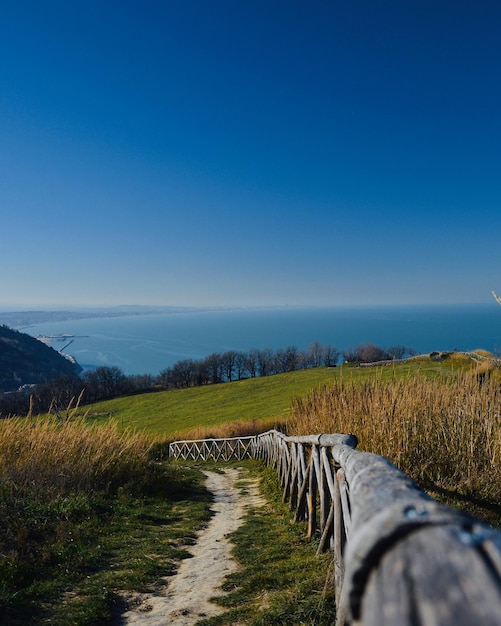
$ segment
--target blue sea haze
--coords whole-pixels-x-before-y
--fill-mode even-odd
[[[334,346],[341,351],[369,342],[385,347],[402,344],[422,353],[438,350],[471,350],[481,348],[496,352],[501,345],[501,307],[494,302],[492,304],[451,306],[298,308],[216,310],[82,319],[40,324],[23,329],[33,336],[67,334],[76,336],[64,351],[73,356],[85,369],[101,366],[118,366],[127,374],[156,374],[184,358],[201,359],[213,352],[270,348],[277,349],[292,345],[304,350],[314,341]],[[53,347],[61,350],[62,342],[54,342]]]

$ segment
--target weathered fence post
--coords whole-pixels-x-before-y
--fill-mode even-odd
[[[312,443],[310,461],[308,466],[310,469],[307,500],[307,508],[308,530],[307,536],[310,537],[314,536],[317,526],[317,505],[318,483],[318,474],[316,470],[316,460],[318,456],[318,446]]]
[[[501,621],[501,534],[466,514],[436,502],[416,486],[414,482],[383,458],[376,455],[354,451],[346,446],[334,447],[335,459],[343,468],[349,489],[351,508],[351,525],[345,552],[345,573],[340,605],[345,612],[349,623],[367,626],[392,626],[436,624],[442,626],[499,625]]]

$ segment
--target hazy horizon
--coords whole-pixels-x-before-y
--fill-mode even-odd
[[[192,305],[188,306],[178,305],[140,304],[122,303],[110,305],[97,303],[83,305],[77,304],[12,304],[8,305],[0,303],[0,312],[35,312],[39,311],[56,312],[114,311],[124,310],[124,312],[131,311],[153,311],[158,310],[159,312],[171,310],[176,311],[185,311],[200,310],[205,311],[283,309],[354,309],[417,308],[421,307],[428,308],[438,307],[443,308],[487,306],[497,308],[493,297],[477,302],[429,302],[383,303],[356,303],[322,304],[308,303],[292,305],[288,304],[236,305]]]

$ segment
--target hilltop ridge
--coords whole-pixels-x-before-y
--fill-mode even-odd
[[[71,361],[52,348],[27,334],[15,330],[4,325],[0,325],[0,391],[13,391],[26,384],[42,384],[58,376],[78,373],[82,370],[79,365]]]

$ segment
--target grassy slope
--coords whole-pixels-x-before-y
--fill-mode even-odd
[[[106,401],[83,407],[81,413],[88,412],[88,419],[105,422],[115,418],[120,428],[132,428],[146,431],[159,438],[168,438],[197,427],[210,427],[226,423],[257,420],[269,423],[274,420],[282,424],[288,417],[292,399],[306,395],[313,389],[329,384],[336,377],[342,377],[347,381],[376,376],[387,378],[395,376],[406,377],[419,371],[430,376],[448,375],[454,370],[472,367],[472,362],[465,358],[458,357],[435,363],[427,359],[410,361],[395,366],[356,368],[345,366],[334,368],[317,368],[211,386],[148,393]]]
[[[287,417],[293,396],[307,394],[312,388],[329,383],[336,372],[336,368],[319,368],[260,378],[256,378],[213,386],[173,390],[126,397],[98,403],[83,408],[82,412],[88,411],[88,418],[106,421],[111,418],[117,419],[120,428],[130,427],[145,430],[154,435],[167,438],[174,433],[200,426],[211,426],[229,422],[258,420],[263,421],[276,419],[283,422]]]

